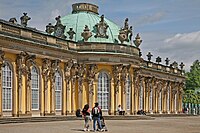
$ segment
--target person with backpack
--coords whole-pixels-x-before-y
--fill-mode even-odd
[[[91,121],[90,117],[90,113],[89,104],[86,104],[83,109],[82,112],[82,113],[84,117],[85,122],[84,127],[84,131],[90,131],[89,128],[89,119]]]
[[[102,112],[98,105],[98,103],[96,102],[94,107],[92,109],[93,123],[93,128],[95,133],[96,129],[96,121],[98,124],[99,129],[100,127],[100,131],[102,131],[102,126],[100,120],[100,118],[102,114]]]

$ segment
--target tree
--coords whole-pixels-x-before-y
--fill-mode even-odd
[[[193,64],[190,68],[190,72],[187,72],[186,75],[186,90],[198,90],[200,87],[200,64],[199,60],[197,60],[193,62]]]

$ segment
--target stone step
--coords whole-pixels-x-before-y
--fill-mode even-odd
[[[4,117],[0,118],[0,124],[18,123],[35,122],[46,122],[57,121],[61,121],[78,120],[83,120],[83,118],[79,118],[75,116],[49,116],[45,117],[46,116],[42,117]],[[104,116],[104,119],[107,120],[151,120],[155,118],[148,116],[139,116],[135,115],[131,116],[116,116],[112,115],[114,116]]]

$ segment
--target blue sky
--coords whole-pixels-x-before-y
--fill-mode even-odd
[[[125,18],[129,18],[129,25],[132,25],[134,28],[134,36],[139,32],[143,42],[140,47],[142,51],[143,56],[146,60],[146,54],[150,51],[153,55],[153,62],[158,55],[162,58],[162,63],[165,64],[164,61],[166,57],[170,58],[171,63],[176,60],[180,65],[180,61],[185,63],[187,72],[193,61],[197,59],[200,60],[200,0],[122,0],[63,0],[16,0],[14,2],[7,0],[0,0],[0,19],[8,20],[12,17],[16,17],[18,21],[23,12],[27,12],[30,17],[32,18],[28,24],[28,26],[36,28],[40,30],[45,30],[45,26],[50,22],[55,22],[54,18],[59,15],[64,16],[71,13],[71,4],[78,2],[83,2],[95,4],[99,5],[99,13],[105,15],[105,17],[113,21],[119,25],[119,26],[123,26],[124,20]]]

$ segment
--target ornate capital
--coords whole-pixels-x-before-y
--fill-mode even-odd
[[[121,65],[115,65],[112,67],[113,71],[114,83],[116,88],[114,89],[116,89],[115,92],[118,93],[119,91],[119,87],[118,89],[120,82],[120,73],[122,72],[123,66],[124,65],[119,64]]]
[[[50,74],[51,64],[51,60],[46,58],[44,59],[43,59],[42,63],[43,61],[42,66],[42,75],[47,78],[49,78]]]
[[[74,63],[73,60],[70,60],[64,64],[65,80],[68,82],[68,84],[71,79],[71,75],[70,71],[71,73],[71,68],[72,68]]]
[[[5,57],[5,51],[4,53],[1,49],[0,52],[0,71],[2,66],[3,66]]]
[[[77,77],[78,77],[79,65],[78,64],[74,62],[72,67],[71,68],[71,81],[73,79],[74,82]]]
[[[30,55],[26,52],[21,52],[21,53],[17,55],[16,64],[17,62],[17,70],[18,74],[23,74],[21,75],[29,74],[30,72],[30,67],[34,64],[36,63],[34,61],[36,57],[35,55]]]

